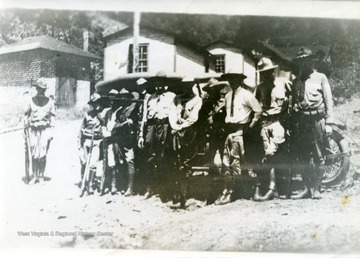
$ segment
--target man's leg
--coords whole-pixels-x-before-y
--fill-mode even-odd
[[[39,182],[42,184],[44,184],[45,180],[44,179],[44,174],[46,166],[46,156],[45,156],[39,159],[39,171],[38,169],[39,177]]]
[[[133,148],[124,148],[123,152],[124,152],[125,159],[127,164],[127,174],[128,180],[127,189],[124,195],[127,196],[129,196],[133,194],[134,182],[135,173],[134,162],[134,152]]]

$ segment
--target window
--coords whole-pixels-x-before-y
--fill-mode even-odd
[[[137,67],[135,68],[135,72],[147,72],[148,70],[148,44],[139,44],[139,58]],[[133,44],[130,44],[129,46],[128,61],[129,59],[128,66],[128,73],[132,73],[133,71],[133,64],[134,60],[133,55]]]
[[[215,72],[220,73],[224,73],[225,71],[225,55],[215,55]]]

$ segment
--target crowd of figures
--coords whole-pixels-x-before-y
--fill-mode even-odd
[[[302,168],[302,180],[304,184],[304,190],[290,198],[319,198],[321,191],[322,167],[325,163],[323,152],[329,150],[326,135],[332,134],[332,125],[334,121],[331,89],[326,75],[318,71],[319,59],[306,48],[301,48],[294,62],[293,81],[275,76],[275,65],[266,57],[261,58],[257,66],[261,80],[259,86],[243,74],[235,73],[225,73],[219,79],[211,78],[204,84],[196,84],[192,87],[183,88],[177,95],[169,89],[168,84],[172,79],[162,72],[146,80],[142,78],[136,81],[142,90],[133,91],[125,87],[120,90],[112,89],[105,95],[94,92],[89,103],[90,109],[84,116],[78,140],[81,166],[81,196],[92,193],[97,189],[101,195],[122,193],[125,197],[142,193],[145,199],[157,194],[163,201],[171,200],[184,208],[186,202],[189,179],[196,170],[205,170],[212,175],[217,175],[222,177],[222,191],[214,200],[215,204],[225,204],[237,198],[248,198],[257,201],[267,201],[277,196],[277,180],[282,172],[289,170],[292,164]],[[43,181],[47,153],[52,137],[54,110],[52,100],[44,96],[46,84],[36,83],[38,94],[32,98],[29,108],[26,113],[26,137],[31,155],[33,174],[32,183]]]

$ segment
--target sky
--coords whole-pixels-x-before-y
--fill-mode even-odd
[[[0,0],[0,8],[15,8],[40,9],[44,8],[49,9],[88,10],[119,11],[165,12],[174,13],[192,13],[207,14],[240,15],[277,16],[284,17],[311,17],[328,18],[351,19],[360,19],[360,1],[323,1],[301,0],[226,0],[135,0],[103,0],[99,1],[87,0],[30,0]]]

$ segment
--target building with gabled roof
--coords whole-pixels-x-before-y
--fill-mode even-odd
[[[204,48],[195,43],[173,34],[156,29],[141,26],[139,38],[139,64],[136,70],[137,73],[145,73],[149,72],[154,74],[158,71],[162,70],[168,73],[177,73],[186,76],[206,73],[210,72],[214,73],[214,67],[211,63],[211,54]],[[116,77],[132,73],[133,59],[132,49],[134,40],[132,27],[128,27],[124,29],[108,35],[104,39],[106,46],[104,50],[104,79],[109,80]]]
[[[89,98],[90,92],[91,62],[96,60],[98,57],[77,47],[55,39],[49,36],[43,36],[31,37],[12,44],[6,45],[0,48],[0,84],[1,90],[7,92],[6,96],[16,95],[31,87],[33,81],[41,79],[47,82],[49,88],[46,93],[54,97],[57,105],[61,107],[71,107],[76,106],[80,107],[85,106]]]

